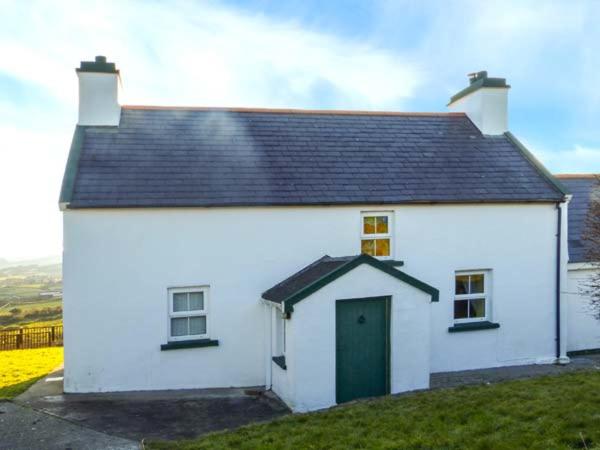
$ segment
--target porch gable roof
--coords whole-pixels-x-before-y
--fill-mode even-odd
[[[388,274],[430,295],[433,301],[439,301],[439,290],[397,269],[393,265],[402,265],[395,262],[389,262],[381,261],[369,255],[362,254],[357,256],[334,257],[326,255],[307,266],[261,294],[263,299],[275,303],[282,304],[285,312],[292,313],[295,304],[362,264],[367,264]]]

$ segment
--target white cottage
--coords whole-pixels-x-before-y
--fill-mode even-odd
[[[273,109],[125,106],[118,102],[119,71],[102,56],[77,68],[80,96],[79,115],[59,200],[64,219],[65,392],[86,392],[260,386],[274,390],[295,412],[323,408],[355,398],[428,388],[430,373],[534,363],[567,362],[567,302],[561,292],[567,281],[567,190],[507,131],[507,83],[482,72],[471,75],[470,85],[451,99],[449,113],[414,113]]]

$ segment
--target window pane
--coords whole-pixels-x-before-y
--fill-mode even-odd
[[[171,318],[171,335],[175,337],[180,336],[184,336],[188,334],[188,318]]]
[[[364,217],[363,220],[363,233],[366,234],[374,234],[375,232],[375,217]]]
[[[188,294],[186,293],[174,293],[173,296],[173,312],[187,311],[188,309],[187,298]]]
[[[469,315],[470,318],[481,318],[485,317],[485,300],[483,299],[475,299],[468,301],[470,302]]]
[[[376,233],[383,234],[387,234],[388,232],[388,217],[386,216],[380,216],[376,218]]]
[[[470,293],[472,294],[476,294],[483,293],[484,291],[484,275],[482,274],[479,274],[475,275],[471,275],[471,286]]]
[[[454,302],[454,318],[457,319],[463,319],[468,318],[468,305],[469,301],[467,300],[460,300]]]
[[[189,321],[190,327],[190,335],[206,334],[206,319],[205,315],[200,317],[190,317],[190,323]]]
[[[378,239],[374,242],[376,242],[376,256],[389,256],[390,254],[390,240],[388,239]]]
[[[455,291],[456,295],[468,294],[468,286],[469,276],[467,275],[457,275],[456,278],[455,287]]]
[[[375,252],[375,241],[373,240],[362,240],[361,243],[361,253],[366,254],[373,256],[374,256]]]
[[[202,292],[193,292],[189,294],[190,298],[190,303],[189,307],[190,311],[199,310],[204,310],[204,293]]]

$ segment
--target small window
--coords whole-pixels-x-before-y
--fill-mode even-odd
[[[387,258],[391,257],[392,233],[391,213],[387,212],[378,213],[363,213],[361,227],[361,253],[382,258]]]
[[[489,314],[488,295],[486,287],[489,276],[484,272],[464,272],[455,274],[454,318],[455,322],[459,323],[463,322],[487,320]]]
[[[208,320],[207,316],[208,296],[208,288],[178,288],[169,290],[169,341],[176,341],[208,338]]]

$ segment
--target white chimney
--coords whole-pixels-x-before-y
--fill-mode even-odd
[[[79,80],[79,108],[78,125],[107,126],[118,126],[119,124],[121,109],[118,100],[118,95],[120,80],[119,70],[117,70],[114,63],[107,63],[105,56],[96,56],[95,61],[82,61],[80,67],[76,70]]]
[[[469,73],[470,85],[452,97],[448,106],[450,110],[465,113],[484,135],[498,135],[502,134],[508,130],[508,114],[507,110],[508,90],[510,87],[504,78],[488,78],[486,70],[470,74]]]

